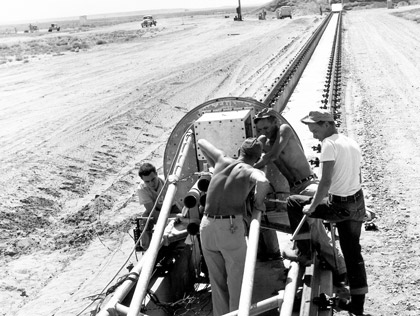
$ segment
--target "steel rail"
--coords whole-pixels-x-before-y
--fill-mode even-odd
[[[328,66],[322,103],[325,104],[320,108],[330,109],[333,114],[338,126],[341,124],[339,109],[340,107],[341,75],[342,13],[330,13],[299,52],[295,58],[290,62],[288,67],[272,86],[271,90],[264,100],[259,100],[281,114],[291,96],[303,72],[332,17],[335,14],[339,14],[334,39],[332,45],[329,66]],[[332,308],[322,311],[313,303],[314,297],[321,294],[321,292],[332,295],[332,272],[327,270],[322,269],[316,258],[313,263],[305,272],[306,277],[311,281],[304,285],[299,316],[332,315]],[[292,307],[296,296],[289,289],[283,299],[283,303],[280,312],[280,316],[292,314],[291,305]]]
[[[282,72],[272,85],[272,87],[269,91],[268,95],[266,94],[264,99],[261,99],[260,101],[280,113],[282,112],[291,96],[303,72],[311,57],[332,17],[332,13],[330,13],[322,22],[292,60],[288,64],[287,68],[282,71]]]
[[[302,297],[299,316],[332,316],[333,310],[331,306],[321,309],[313,303],[315,298],[323,293],[329,296],[333,295],[332,272],[321,267],[319,260],[315,257],[315,261],[311,266],[306,269],[305,274],[308,280],[303,286]],[[340,115],[337,110],[340,106],[341,74],[341,58],[342,36],[342,14],[340,11],[338,18],[327,72],[323,97],[322,104],[321,109],[329,109],[333,114],[337,125],[340,126]],[[336,258],[337,256],[335,243],[333,246]]]
[[[328,101],[329,106],[333,113],[336,120],[338,127],[341,123],[341,117],[340,113],[341,103],[341,68],[342,46],[342,12],[339,13],[336,35],[336,38],[334,55],[332,69],[331,85],[330,89],[330,93]]]

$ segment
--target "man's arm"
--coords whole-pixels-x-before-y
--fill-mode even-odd
[[[254,201],[254,209],[265,211],[265,207],[264,200],[270,189],[269,181],[265,176],[265,174],[261,171],[256,169],[252,172],[251,176],[251,180],[254,184],[255,182]]]
[[[144,211],[142,215],[143,217],[147,217],[151,212],[153,208],[154,204],[153,202],[148,202],[150,203],[145,203],[144,206],[146,210]]]
[[[154,202],[149,199],[151,198],[146,198],[147,196],[145,192],[140,189],[138,189],[137,192],[138,198],[141,206],[142,204],[145,208],[145,210],[142,215],[143,217],[147,217],[149,215],[153,208],[154,204]],[[147,200],[149,201],[145,203],[142,201]]]
[[[291,136],[292,131],[289,125],[285,124],[282,124],[279,129],[277,133],[275,142],[274,142],[273,146],[268,153],[264,153],[266,154],[253,166],[256,168],[260,168],[264,166],[271,161],[276,160],[279,156],[281,152],[286,146]]]
[[[335,161],[326,161],[322,163],[322,175],[318,187],[311,204],[304,206],[303,211],[304,214],[310,214],[314,212],[316,208],[327,195],[332,182],[331,180]]]
[[[207,161],[210,165],[212,167],[214,167],[217,161],[224,155],[223,151],[222,151],[206,140],[204,139],[199,139],[197,142],[201,150]]]

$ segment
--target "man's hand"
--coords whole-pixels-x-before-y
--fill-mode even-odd
[[[263,153],[260,158],[253,166],[254,168],[262,170],[265,174],[266,172],[265,164],[267,163],[264,159],[265,154]]]
[[[312,214],[315,210],[315,206],[314,208],[312,204],[309,204],[304,206],[302,211],[304,215],[305,214],[308,215]]]
[[[265,145],[266,145],[266,144],[268,140],[267,136],[263,134],[263,135],[258,136],[258,140],[261,141],[262,144]]]
[[[169,175],[167,179],[168,179],[168,182],[173,184],[177,182],[178,182],[179,178],[180,177],[176,177],[178,176],[171,174],[173,175]]]

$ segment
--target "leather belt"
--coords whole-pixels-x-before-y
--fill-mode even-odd
[[[355,193],[355,194],[348,196],[340,196],[329,194],[329,201],[332,202],[340,203],[343,202],[355,202],[357,201],[359,197],[361,197],[363,193],[361,188],[360,190]]]
[[[226,219],[235,218],[235,215],[212,215],[205,213],[204,214],[204,215],[210,218],[217,219]]]
[[[297,181],[293,183],[292,183],[291,187],[294,187],[303,183],[312,179],[317,179],[317,176],[314,174],[312,174],[305,178]]]

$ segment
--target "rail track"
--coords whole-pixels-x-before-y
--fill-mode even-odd
[[[205,111],[214,111],[226,106],[238,109],[245,109],[251,106],[255,111],[267,107],[273,108],[278,114],[280,119],[290,123],[299,137],[308,156],[313,156],[312,162],[317,168],[317,146],[307,131],[297,128],[296,118],[303,117],[299,113],[305,114],[316,106],[331,110],[339,123],[341,116],[341,12],[331,12],[322,22],[307,42],[289,63],[286,69],[282,70],[263,98],[259,101],[232,97],[208,101],[191,111],[178,123],[170,137],[165,151],[164,164],[164,172],[167,177],[174,176],[177,181],[167,182],[164,204],[158,219],[149,249],[143,256],[137,265],[133,267],[127,278],[119,284],[114,295],[106,300],[100,308],[96,307],[100,316],[115,315],[127,315],[131,316],[143,314],[143,308],[146,294],[154,294],[151,290],[162,284],[164,276],[155,278],[153,286],[150,285],[159,250],[164,244],[173,245],[185,236],[187,230],[177,236],[164,237],[170,208],[177,195],[185,197],[199,180],[202,174],[189,170],[190,177],[185,177],[186,170],[182,171],[183,166],[195,165],[191,153],[193,149],[193,138],[190,128]],[[239,310],[229,313],[229,315],[255,315],[271,311],[280,316],[325,316],[334,314],[327,297],[333,296],[332,272],[324,268],[318,258],[314,255],[312,264],[308,267],[304,267],[295,262],[290,263],[284,289],[275,295],[251,305],[251,301],[255,263],[249,263],[250,277],[244,274],[243,283],[250,282],[251,293],[242,291]],[[300,307],[296,308],[297,292],[300,292]],[[161,311],[155,315],[168,315],[168,311]],[[174,270],[171,274],[181,273],[182,266],[178,270]],[[256,233],[258,237],[259,227],[257,223]],[[195,315],[204,313],[195,311]],[[249,239],[253,240],[251,236],[252,224]],[[255,220],[259,223],[258,215]],[[151,315],[155,314],[151,308]]]
[[[342,11],[335,13],[331,13],[322,23],[292,61],[289,67],[285,69],[262,101],[263,103],[281,113],[295,129],[302,126],[298,120],[317,106],[322,109],[328,109],[333,113],[338,126],[341,121],[341,68],[342,30]],[[314,263],[309,267],[305,268],[292,265],[289,271],[285,288],[285,292],[280,295],[284,297],[281,303],[280,316],[292,315],[307,316],[324,315],[333,315],[333,308],[329,305],[333,302],[324,299],[333,296],[332,272],[321,267],[319,259],[314,257]],[[313,157],[310,161],[316,168],[319,164],[317,153],[319,146],[304,126],[296,131],[303,145],[307,156],[311,156],[310,151],[314,150]],[[302,288],[299,312],[293,311],[297,288]],[[296,97],[294,93],[297,87],[300,91]],[[324,78],[319,78],[322,73],[326,74]],[[314,304],[315,300],[319,304]]]

